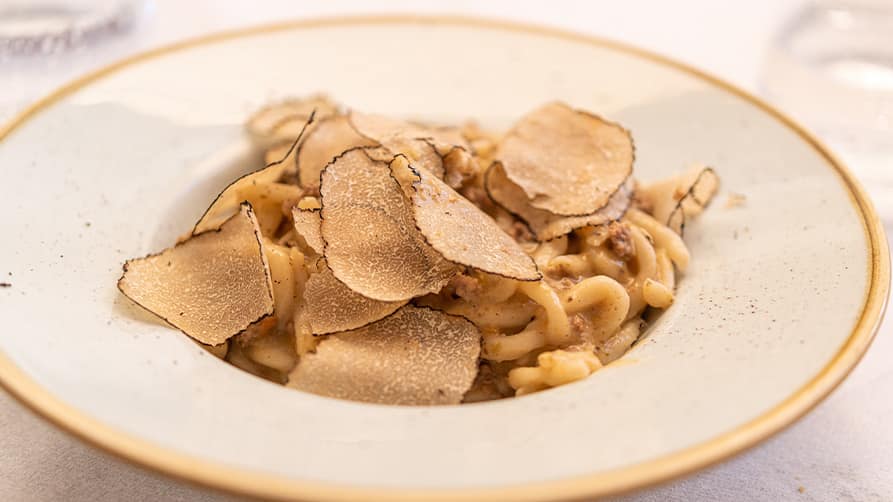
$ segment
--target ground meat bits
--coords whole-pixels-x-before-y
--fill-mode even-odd
[[[608,227],[608,246],[620,259],[627,261],[633,257],[635,253],[629,230],[626,224],[614,221],[610,223]]]

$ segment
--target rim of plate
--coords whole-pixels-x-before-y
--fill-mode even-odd
[[[828,364],[806,384],[779,404],[758,417],[732,430],[706,441],[649,461],[588,475],[494,488],[464,489],[402,489],[354,486],[296,480],[233,467],[168,450],[108,426],[68,405],[35,382],[0,350],[0,386],[32,411],[69,433],[90,444],[136,465],[205,487],[252,497],[282,500],[354,500],[358,497],[374,501],[415,500],[563,500],[612,495],[646,487],[681,477],[722,461],[755,445],[785,428],[807,413],[839,385],[856,365],[870,346],[885,311],[890,285],[890,257],[882,223],[863,189],[843,163],[818,139],[789,117],[761,99],[727,82],[681,62],[631,45],[561,29],[500,20],[454,15],[423,15],[402,14],[343,16],[295,20],[212,33],[130,56],[71,81],[31,105],[0,128],[0,141],[32,117],[64,97],[117,70],[180,50],[222,41],[280,31],[322,27],[386,24],[451,24],[541,35],[602,47],[654,62],[692,76],[739,97],[772,116],[811,146],[840,177],[861,217],[868,244],[870,271],[861,314],[849,336]]]

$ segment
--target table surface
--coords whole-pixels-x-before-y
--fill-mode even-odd
[[[85,72],[135,52],[210,31],[291,18],[370,12],[445,12],[504,18],[562,27],[628,42],[685,61],[758,93],[760,65],[772,36],[802,0],[733,2],[689,0],[656,3],[648,0],[575,2],[556,0],[549,2],[397,1],[374,3],[357,1],[299,2],[267,0],[261,4],[252,2],[197,0],[187,2],[155,0],[153,11],[135,31],[57,61],[11,65],[0,61],[0,123],[57,86]],[[759,446],[735,458],[682,480],[615,499],[626,502],[643,502],[673,500],[722,500],[893,501],[893,429],[888,418],[893,414],[893,371],[886,362],[893,357],[893,323],[885,323],[868,354],[841,387],[801,421]],[[8,396],[0,392],[0,500],[68,500],[74,502],[100,500],[184,500],[206,502],[238,499],[189,486],[134,467],[85,445],[36,417]]]

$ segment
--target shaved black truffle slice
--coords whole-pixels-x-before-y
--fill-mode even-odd
[[[312,333],[316,335],[332,333],[359,328],[386,317],[406,303],[406,301],[384,302],[368,298],[352,290],[336,278],[325,264],[321,264],[318,272],[311,275],[307,281],[303,295],[304,307],[303,313],[304,319],[309,325]]]
[[[295,230],[298,235],[302,238],[307,246],[319,255],[323,254],[324,243],[320,231],[321,220],[319,208],[303,209],[297,206],[292,208],[292,212]]]
[[[564,216],[581,216],[590,215],[607,205],[611,198],[624,184],[633,172],[634,146],[630,133],[620,126],[594,115],[573,109],[562,103],[555,102],[543,106],[523,117],[500,142],[495,157],[502,165],[506,177],[525,192],[530,206]]]
[[[493,219],[434,175],[422,169],[416,170],[403,158],[397,158],[390,164],[392,172],[410,196],[416,225],[428,244],[449,261],[486,272],[522,281],[538,280],[542,277],[531,257],[521,249],[514,239],[503,231]]]
[[[265,258],[259,227],[250,205],[241,204],[241,210],[217,229],[198,234],[158,254],[127,261],[117,286],[122,293],[144,308],[200,342],[209,345],[218,345],[244,330],[253,323],[273,313],[274,307],[270,269]]]
[[[538,241],[550,240],[568,233],[577,228],[600,225],[619,219],[624,215],[630,204],[633,192],[633,183],[630,179],[609,199],[607,204],[593,214],[581,216],[562,216],[531,206],[520,187],[507,178],[501,164],[495,162],[488,170],[485,177],[485,187],[492,200],[526,223]]]
[[[453,149],[458,149],[469,152],[470,147],[457,128],[444,128],[432,127],[373,114],[352,111],[348,117],[355,130],[366,137],[385,147],[395,155],[402,154],[409,158],[417,168],[424,168],[442,180],[446,174],[445,159]]]
[[[339,155],[350,149],[361,146],[373,146],[377,143],[356,132],[346,116],[336,115],[321,121],[308,133],[306,139],[299,147],[297,153],[297,165],[300,184],[305,187],[319,187],[320,174],[327,164]]]
[[[435,310],[407,305],[386,318],[362,328],[330,336],[319,344],[315,353],[305,355],[289,376],[289,386],[323,396],[374,403],[400,405],[433,405],[458,404],[477,376],[481,334],[471,321]]]
[[[314,111],[318,120],[338,112],[338,105],[326,96],[322,95],[315,95],[299,99],[289,99],[271,103],[258,110],[248,120],[245,126],[248,133],[254,142],[264,147],[271,145],[282,139],[293,139]]]
[[[438,291],[455,272],[455,267],[427,244],[415,226],[410,205],[401,187],[392,176],[388,163],[371,158],[363,148],[347,151],[326,167],[321,176],[321,234],[325,245],[323,254],[335,276],[353,290],[369,298],[384,301],[398,301]]]

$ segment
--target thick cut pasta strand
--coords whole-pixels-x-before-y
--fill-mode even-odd
[[[447,313],[464,317],[468,319],[481,328],[489,328],[501,330],[513,330],[527,325],[533,317],[538,304],[527,301],[512,301],[497,303],[476,304],[460,300],[443,308]]]
[[[536,367],[521,367],[510,370],[508,376],[508,381],[511,386],[516,389],[516,395],[521,395],[546,388],[562,385],[585,378],[602,367],[602,365],[598,358],[590,351],[566,351],[561,349],[538,354]]]
[[[647,280],[655,278],[657,273],[657,264],[656,255],[653,244],[645,235],[641,229],[634,225],[630,226],[630,236],[635,249],[635,255],[634,259],[636,266],[636,274],[630,283],[627,287],[630,299],[630,304],[627,319],[639,316],[647,305],[647,303],[643,295],[644,285]]]
[[[307,323],[295,323],[295,351],[298,356],[301,357],[308,353],[315,351],[316,347],[320,341],[326,338],[322,336],[318,337],[313,335],[312,331]]]
[[[640,227],[649,233],[654,240],[656,246],[665,249],[672,262],[683,272],[686,268],[690,259],[690,254],[681,237],[669,228],[645,213],[637,209],[630,209],[626,214],[625,218],[630,222]]]
[[[567,236],[563,236],[541,243],[532,254],[535,262],[540,269],[546,268],[550,260],[567,252],[568,244],[568,240]]]
[[[294,337],[284,331],[279,332],[260,337],[249,344],[243,349],[243,353],[254,362],[282,373],[287,373],[292,369],[297,361],[297,354],[294,346],[295,342]]]
[[[626,268],[624,263],[616,257],[613,253],[601,246],[594,248],[586,249],[585,254],[594,275],[606,275],[618,281],[622,281],[627,273]]]
[[[593,271],[592,265],[585,255],[575,254],[561,255],[554,258],[549,261],[544,271],[548,274],[554,276],[582,277],[592,275]]]
[[[524,282],[519,285],[519,291],[527,296],[542,307],[545,311],[546,319],[546,339],[549,344],[558,345],[569,341],[570,333],[570,326],[567,315],[556,292],[547,284],[543,281],[537,281],[533,282]]]
[[[486,303],[499,303],[507,301],[516,293],[518,285],[518,281],[490,274],[481,273],[480,276],[480,282],[482,286],[482,290],[479,296],[480,301]]]
[[[662,249],[656,249],[657,277],[658,281],[671,291],[675,290],[675,271],[672,263],[667,254],[666,250]]]
[[[270,269],[273,284],[274,314],[277,320],[277,325],[281,330],[292,318],[296,300],[295,293],[295,286],[294,267],[291,260],[291,249],[267,240],[264,249]]]
[[[231,343],[226,356],[226,361],[235,366],[245,371],[276,383],[283,384],[287,378],[285,374],[275,369],[256,362],[246,354],[239,343]]]
[[[505,361],[514,360],[546,345],[546,324],[542,319],[538,318],[532,321],[525,329],[518,333],[510,335],[495,333],[491,334],[483,333],[483,343],[482,358],[492,361]]]
[[[618,359],[627,352],[632,345],[639,338],[642,322],[640,319],[634,319],[624,324],[620,330],[603,343],[596,348],[596,354],[603,364],[608,364]]]
[[[663,284],[650,278],[645,280],[642,287],[642,295],[644,300],[649,306],[663,309],[667,308],[673,303],[674,295],[672,291]]]
[[[674,290],[675,288],[675,273],[673,265],[664,249],[655,250],[657,271],[655,279],[646,279],[643,289],[643,295],[648,305],[657,308],[668,308],[673,302],[675,298]]]
[[[303,312],[303,302],[299,302],[294,310],[293,319],[293,335],[295,339],[295,351],[299,357],[315,349],[320,337],[315,337],[312,333],[309,323],[304,319]],[[294,247],[291,250],[293,270],[293,275],[295,279],[295,290],[296,298],[302,298],[309,275],[308,267],[313,267],[315,270],[315,266],[307,262],[305,257],[298,248]]]
[[[603,340],[618,330],[621,325],[626,319],[630,306],[630,297],[625,288],[612,278],[605,276],[594,276],[586,279],[559,294],[563,310],[570,315],[581,313],[587,314],[592,323],[593,336],[595,340]]]

